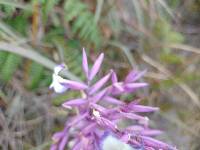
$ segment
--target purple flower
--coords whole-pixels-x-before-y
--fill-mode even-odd
[[[135,91],[148,85],[147,83],[138,82],[138,79],[146,72],[131,71],[127,76],[124,81],[118,81],[116,73],[112,70],[109,71],[107,75],[100,79],[95,83],[92,81],[99,71],[104,57],[103,53],[98,57],[91,69],[89,68],[85,50],[83,48],[83,60],[82,65],[86,78],[85,83],[64,79],[53,81],[52,86],[56,92],[65,91],[66,89],[73,90],[77,90],[82,92],[84,96],[66,101],[61,105],[67,109],[77,108],[78,112],[76,116],[72,116],[66,121],[64,130],[53,135],[53,144],[51,147],[52,150],[63,150],[67,148],[73,150],[115,150],[119,149],[123,150],[176,150],[173,147],[163,142],[157,140],[153,138],[155,136],[162,133],[162,132],[158,130],[150,129],[148,125],[148,118],[142,114],[157,111],[158,108],[140,105],[138,104],[140,100],[136,99],[129,103],[127,103],[118,99],[119,95],[126,93],[131,94]],[[133,123],[128,126],[121,125],[124,120],[129,120]],[[56,70],[54,74],[59,75]],[[63,90],[59,90],[61,85]]]

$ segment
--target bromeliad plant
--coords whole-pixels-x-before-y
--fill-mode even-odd
[[[161,133],[161,131],[148,128],[148,118],[139,114],[144,113],[157,111],[158,108],[140,105],[138,104],[140,100],[136,99],[129,103],[116,99],[122,94],[127,93],[131,94],[139,89],[147,86],[147,83],[138,82],[139,78],[144,75],[145,71],[142,72],[132,71],[128,74],[124,81],[119,81],[115,72],[111,70],[103,77],[93,84],[93,80],[99,71],[104,57],[103,53],[98,57],[91,69],[89,69],[85,50],[83,49],[82,67],[86,78],[85,83],[65,79],[57,74],[63,69],[65,65],[60,65],[56,67],[53,76],[53,81],[50,87],[54,89],[56,92],[61,93],[70,90],[76,90],[82,92],[82,97],[76,99],[68,100],[61,105],[65,108],[70,109],[75,108],[77,112],[76,116],[72,116],[67,119],[63,131],[55,133],[52,138],[53,142],[50,150],[62,150],[66,149],[75,150],[174,150],[175,148],[163,142],[154,139],[153,137]],[[125,120],[131,120],[133,124],[126,126],[122,123]]]

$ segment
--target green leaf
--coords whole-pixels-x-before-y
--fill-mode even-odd
[[[8,52],[0,51],[0,71],[3,66],[7,58],[8,54]]]
[[[27,83],[27,88],[30,89],[36,89],[39,85],[40,81],[41,81],[44,69],[45,68],[41,65],[35,62],[32,62],[30,67],[28,71],[28,79],[29,79]]]
[[[6,82],[10,80],[16,70],[20,63],[21,63],[22,59],[20,56],[14,54],[10,54],[8,55],[3,67],[2,66],[0,77],[1,75],[1,79],[2,79]]]
[[[27,33],[28,21],[26,17],[22,15],[19,15],[13,18],[7,18],[6,20],[7,24],[8,24],[17,31],[24,35],[28,34]]]

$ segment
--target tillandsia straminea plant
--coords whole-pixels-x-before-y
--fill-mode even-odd
[[[140,105],[139,104],[139,98],[127,103],[116,98],[125,93],[131,94],[137,90],[145,87],[149,84],[138,82],[139,78],[144,75],[145,71],[142,72],[132,71],[128,74],[124,81],[119,81],[115,72],[111,70],[103,77],[93,84],[93,80],[99,71],[104,57],[103,53],[98,57],[91,69],[89,69],[85,50],[83,49],[82,67],[86,78],[86,82],[79,82],[65,79],[57,74],[63,69],[65,65],[60,65],[56,67],[53,76],[53,81],[50,87],[54,89],[56,92],[61,93],[70,90],[76,90],[82,92],[82,97],[74,99],[68,100],[62,104],[63,108],[70,109],[75,108],[78,113],[74,116],[70,116],[66,122],[63,131],[55,133],[53,136],[53,143],[50,150],[62,150],[66,149],[75,150],[175,150],[176,148],[155,139],[153,137],[161,133],[162,131],[150,129],[148,125],[148,117],[139,114],[157,111],[158,108]],[[123,122],[129,122],[125,120],[131,120],[132,124],[125,126]]]

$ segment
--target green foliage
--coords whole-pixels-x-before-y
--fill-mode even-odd
[[[163,80],[160,84],[159,86],[163,86],[165,89],[173,87],[175,84],[175,82],[171,79],[166,79],[168,80]]]
[[[65,54],[66,62],[67,62],[66,64],[68,65],[68,69],[72,71],[73,73],[77,75],[81,75],[82,73],[82,69],[80,64],[82,63],[81,60],[82,60],[81,56],[79,52],[75,52],[68,50],[70,51]],[[75,49],[74,51],[76,51]]]
[[[6,81],[6,82],[10,80],[13,75],[13,74],[16,70],[17,68],[20,64],[22,60],[22,58],[21,57],[14,54],[10,54],[6,57],[8,58],[6,59],[3,66],[1,70],[1,74],[0,75],[2,80]]]
[[[169,21],[168,23],[165,19],[161,19],[161,18],[156,20],[155,25],[153,30],[156,37],[157,38],[164,44],[180,43],[184,41],[184,39],[182,35],[178,32],[174,31],[169,23]]]
[[[44,71],[42,77],[40,81],[40,87],[47,87],[51,84],[52,80],[52,72],[45,70]]]
[[[182,76],[183,79],[181,80],[188,82],[188,83],[191,82],[198,82],[200,78],[200,74],[192,73],[188,73],[190,74],[186,74]]]
[[[13,7],[8,5],[4,5],[0,4],[0,12],[3,12],[5,16],[5,17],[9,17],[12,16],[16,9],[16,8]]]
[[[200,75],[198,74],[193,73],[185,74],[179,74],[181,73],[178,74],[173,77],[173,79],[171,79],[163,80],[160,85],[160,86],[164,86],[166,88],[170,88],[177,84],[178,83],[187,83],[189,84],[194,82],[198,82],[200,78]]]
[[[61,94],[60,94],[53,99],[52,101],[53,105],[58,106],[59,106],[64,102],[67,100],[72,99],[74,99],[76,97],[80,97],[81,96],[80,93],[73,91],[68,91],[67,93]]]
[[[67,66],[70,71],[71,72],[76,75],[82,79],[84,79],[84,76],[82,72],[82,66],[80,65],[82,62],[82,53],[81,49],[80,44],[78,41],[74,40],[68,40],[66,43],[65,40],[63,38],[55,37],[54,36],[53,40],[56,44],[57,43],[62,50],[64,55],[64,60],[67,65]]]
[[[30,67],[28,68],[26,84],[26,87],[31,90],[35,90],[40,87],[44,87],[49,86],[52,80],[52,77],[50,72],[46,71],[44,67],[41,65],[35,62],[31,62]]]
[[[12,77],[14,73],[18,68],[19,65],[21,64],[22,60],[21,56],[6,52],[2,52],[4,51],[0,52],[0,69],[1,75],[0,73],[1,80],[5,81],[3,82],[8,82]],[[26,27],[28,26],[28,22],[26,17],[23,15],[19,15],[15,17],[9,17],[4,19],[4,20],[8,25],[12,26],[13,29],[18,31],[21,34],[26,35]],[[4,7],[10,7],[5,5]]]
[[[55,5],[56,5],[61,1],[59,0],[43,0],[41,1],[42,7],[42,15],[44,22],[46,22],[48,18],[49,13],[53,10],[54,10]]]
[[[179,5],[181,1],[179,0],[168,0],[168,2],[169,6],[170,6],[174,8],[175,8]]]
[[[184,39],[182,34],[176,31],[173,27],[178,27],[172,23],[178,21],[180,26],[186,22],[188,26],[182,26],[181,30],[188,39],[187,44],[191,41],[197,46],[196,40],[198,27],[196,22],[199,17],[199,0],[193,0],[186,2],[179,0],[165,0],[154,1],[150,0],[132,1],[117,1],[70,0],[0,0],[0,24],[0,41],[13,44],[17,44],[21,47],[26,48],[32,48],[58,64],[65,62],[70,72],[81,78],[84,82],[85,77],[82,72],[82,65],[81,51],[82,47],[92,50],[100,50],[100,46],[105,50],[107,58],[104,63],[103,71],[111,66],[118,71],[119,78],[122,79],[130,69],[126,55],[122,55],[128,51],[128,58],[133,57],[134,63],[133,67],[140,69],[147,66],[152,74],[147,74],[146,79],[151,83],[151,87],[145,92],[150,93],[150,97],[145,97],[149,99],[154,99],[152,105],[161,106],[162,111],[171,112],[173,102],[178,103],[177,98],[184,101],[186,95],[176,90],[171,90],[163,92],[169,88],[177,88],[179,83],[184,83],[198,95],[200,90],[198,86],[200,75],[198,72],[199,62],[194,53],[175,50],[170,49],[171,44],[182,43]],[[0,83],[4,82],[7,83],[15,74],[23,82],[26,88],[31,91],[39,91],[39,94],[45,96],[52,79],[52,70],[48,71],[44,66],[30,60],[23,62],[29,62],[22,64],[22,57],[6,52],[0,51]],[[53,122],[54,115],[44,115],[46,111],[41,105],[37,105],[40,97],[37,97],[38,101],[31,102],[30,97],[30,104],[37,104],[33,107],[25,104],[25,118],[23,122],[33,122],[37,124],[37,127],[43,125],[47,129],[43,121],[38,122],[36,117],[44,116],[47,122]],[[46,136],[42,130],[41,139],[36,140],[31,136],[35,129],[40,132],[42,128],[31,129],[27,136],[23,136],[23,141],[17,137],[17,142],[11,142],[16,144],[20,143],[24,145],[24,149],[47,149],[45,142],[51,142],[49,138],[52,134],[48,132]],[[52,105],[59,106],[65,101],[69,99],[81,97],[81,93],[77,92],[73,92],[69,90],[64,94],[58,95],[52,98]],[[156,73],[164,70],[157,65],[152,64],[142,57],[146,55],[162,65],[164,69],[171,71],[171,78],[166,80],[160,80],[160,75]],[[137,96],[143,95],[137,91],[135,95],[129,96],[125,94],[120,97],[127,102],[137,98]],[[62,119],[56,119],[55,128],[60,128],[59,123]],[[120,43],[122,47],[118,46],[112,46],[112,42]],[[13,86],[6,87],[5,96]],[[17,92],[15,96],[21,96],[25,99],[23,94]],[[44,106],[48,108],[50,102],[45,102]],[[1,100],[5,98],[0,94],[0,106]],[[14,118],[14,125],[19,123]],[[123,46],[128,47],[126,52],[123,48]],[[192,16],[196,18],[191,23]],[[49,107],[47,114],[52,111]],[[61,115],[56,113],[56,118]],[[23,116],[20,115],[20,123]],[[88,51],[87,55],[92,57]],[[181,22],[180,20],[179,14],[181,14]],[[151,75],[156,78],[151,79]],[[48,126],[53,127],[53,123]],[[168,92],[172,95],[167,96]],[[144,104],[147,100],[142,101]],[[97,54],[101,52],[93,52]],[[8,85],[12,85],[11,81]],[[13,149],[9,145],[9,149]],[[188,107],[193,107],[189,104]]]
[[[72,23],[72,30],[73,34],[75,34],[79,36],[79,38],[83,39],[83,40],[93,44],[98,47],[99,45],[100,47],[101,37],[96,21],[95,23],[94,15],[88,10],[88,6],[79,0],[67,0],[64,6],[65,12],[65,18],[67,22]]]
[[[2,68],[7,58],[8,54],[8,52],[0,51],[0,70]]]
[[[33,17],[35,9],[34,5],[38,4],[42,13],[42,19],[44,24],[44,28],[48,28],[49,30],[43,39],[48,42],[55,42],[51,39],[61,38],[57,40],[57,41],[60,46],[63,50],[64,60],[71,72],[84,79],[82,72],[81,65],[81,49],[79,40],[72,40],[64,41],[64,30],[63,26],[56,26],[54,23],[50,31],[48,27],[50,13],[54,16],[57,14],[52,9],[62,1],[56,0],[51,1],[45,0],[35,1],[37,0],[31,0],[30,4],[32,11],[17,11],[16,4],[12,5],[12,3],[0,6],[1,11],[9,16],[3,18],[3,20],[7,25],[12,26],[13,31],[17,31],[20,35],[27,36],[28,31],[32,25],[31,17]],[[71,27],[72,32],[74,37],[77,35],[84,42],[88,43],[92,46],[99,47],[101,40],[101,38],[98,27],[95,21],[94,16],[89,9],[87,4],[79,0],[66,0],[64,3],[65,18]],[[34,62],[30,62],[30,67],[24,72],[26,77],[27,77],[25,83],[27,88],[32,90],[42,86],[47,86],[51,81],[51,77],[50,73],[45,70],[42,66]],[[0,55],[1,59],[0,64],[5,64],[0,71],[2,73],[1,77],[4,81],[8,81],[12,77],[13,73],[17,70],[22,58],[19,56],[15,55],[5,52],[1,52]],[[19,15],[14,16],[18,13]],[[28,4],[27,2],[23,4]],[[55,17],[51,17],[51,19]]]
[[[51,73],[46,71],[43,66],[34,62],[31,62],[31,64],[27,71],[23,72],[25,77],[25,83],[27,88],[31,90],[34,90],[40,87],[45,87],[49,85],[51,81]],[[12,77],[14,72],[18,69],[22,59],[21,56],[16,55],[6,52],[0,52],[0,64],[1,66],[4,65],[3,67],[0,67],[0,72],[2,73],[0,76],[2,81],[3,79],[6,83]],[[23,14],[21,11],[20,15],[14,16],[16,17],[11,16],[7,18],[4,18],[4,22],[7,23],[5,24],[12,27],[12,31],[16,31],[18,33],[17,34],[26,36],[28,32],[27,33],[28,28],[30,25],[29,19],[29,15],[24,11]]]
[[[7,18],[6,17],[5,22],[11,26],[12,26],[12,28],[18,32],[23,35],[26,35],[27,34],[28,20],[26,19],[29,19],[25,16],[23,15],[19,15],[15,17]]]
[[[181,64],[183,62],[183,58],[182,57],[172,53],[163,53],[165,52],[161,53],[160,57],[161,61],[162,61],[168,64]]]
[[[82,54],[81,47],[79,41],[75,40],[69,40],[66,42],[62,37],[58,36],[54,36],[51,40],[53,40],[51,41],[60,47],[58,48],[57,46],[58,50],[59,48],[61,49],[63,53],[59,55],[64,55],[64,62],[67,66],[67,67],[70,71],[71,72],[77,76],[81,79],[84,80],[85,78],[84,74],[82,72]],[[80,93],[69,91],[68,90],[67,94],[62,95],[57,97],[54,99],[53,100],[53,104],[57,106],[60,106],[66,99],[70,99],[76,97],[80,97]]]
[[[44,70],[43,66],[40,65],[40,64],[33,62],[32,61],[30,68],[29,66],[28,75],[28,79],[29,77],[28,81],[27,86],[29,89],[36,89],[34,88],[38,87],[39,84],[41,80],[43,73]]]

